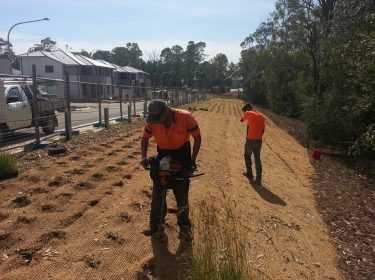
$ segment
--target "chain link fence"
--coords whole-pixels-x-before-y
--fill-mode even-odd
[[[69,75],[65,75],[65,80],[51,79],[46,79],[38,77],[32,77],[5,75],[0,75],[0,152],[13,151],[20,149],[34,149],[47,145],[46,140],[55,137],[65,137],[68,141],[74,134],[78,134],[90,129],[106,127],[113,122],[131,122],[133,117],[143,117],[147,115],[147,104],[154,99],[161,99],[165,101],[172,107],[176,107],[206,98],[205,93],[198,90],[191,90],[184,88],[156,88],[141,86],[135,81],[123,81],[115,85],[102,82],[86,81],[69,81]]]

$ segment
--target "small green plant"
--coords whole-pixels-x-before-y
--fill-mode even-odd
[[[18,175],[18,171],[15,160],[14,159],[11,155],[4,153],[0,153],[0,179],[6,179],[17,176]]]
[[[104,174],[100,172],[97,172],[93,174],[92,177],[97,180],[99,180],[103,179],[104,175]]]
[[[235,216],[231,207],[227,205],[219,209],[208,203],[211,199],[207,199],[200,204],[197,211],[194,214],[194,232],[193,251],[189,279],[196,280],[248,280],[252,278],[246,251],[247,245],[245,234],[240,226],[239,220]]]

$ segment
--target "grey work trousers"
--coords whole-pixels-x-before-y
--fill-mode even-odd
[[[256,170],[256,176],[258,180],[261,180],[262,174],[262,165],[260,156],[262,144],[262,140],[246,140],[245,144],[244,153],[246,167],[249,174],[252,174],[252,166],[251,155],[254,154],[254,158]]]
[[[178,211],[177,216],[177,222],[180,228],[185,229],[191,229],[191,222],[189,218],[188,194],[189,190],[189,186],[190,180],[185,178],[185,180],[176,182],[173,185],[173,191],[177,204]],[[166,196],[167,188],[154,181],[153,185],[150,218],[150,227],[161,226],[165,221],[165,217],[167,213],[167,204],[162,205],[162,201],[165,200]]]

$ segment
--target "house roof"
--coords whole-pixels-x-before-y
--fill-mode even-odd
[[[115,67],[107,65],[97,60],[92,59],[84,56],[83,55],[75,54],[69,52],[65,52],[61,50],[57,50],[52,52],[42,51],[33,52],[25,54],[19,55],[24,58],[29,57],[48,57],[57,61],[65,65],[89,66],[93,66],[105,68],[109,68],[114,69]]]
[[[130,66],[123,66],[125,67],[121,67],[123,68],[127,71],[130,72],[143,73],[147,73],[143,71]]]
[[[75,57],[79,57],[80,59],[98,67],[110,68],[114,69],[115,67],[112,66],[108,63],[104,63],[100,60],[95,60],[82,55],[75,55]]]
[[[26,58],[27,57],[48,57],[57,61],[65,65],[90,66],[94,66],[103,68],[107,68],[114,69],[115,72],[124,73],[142,73],[146,74],[148,73],[130,66],[120,66],[100,59],[96,60],[79,54],[75,54],[67,52],[61,50],[57,50],[52,52],[42,51],[38,51],[20,55],[20,57]]]
[[[124,73],[147,73],[143,71],[130,66],[120,66],[113,63],[108,62],[103,60],[96,60],[111,66],[113,67],[115,72]]]

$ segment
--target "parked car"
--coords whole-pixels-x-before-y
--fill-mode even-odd
[[[34,116],[35,112],[32,101],[33,94],[28,84],[24,82],[11,81],[7,80],[0,80],[0,143],[4,141],[9,132],[21,129],[29,128],[34,126]],[[51,100],[44,95],[39,90],[36,98],[37,102],[39,126],[40,126],[45,134],[49,134],[53,133],[58,123],[55,111],[64,107],[63,100]]]

